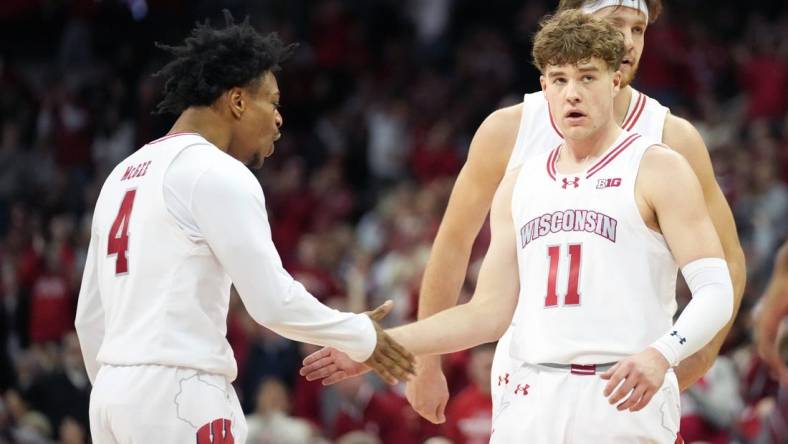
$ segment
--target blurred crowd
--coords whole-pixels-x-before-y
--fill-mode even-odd
[[[163,84],[152,75],[165,61],[152,42],[178,43],[198,18],[215,17],[223,6],[239,17],[249,14],[254,25],[302,45],[279,75],[284,117],[283,138],[257,177],[263,183],[275,242],[287,269],[320,300],[337,307],[360,312],[392,298],[396,307],[386,321],[391,326],[414,318],[421,275],[454,179],[463,163],[472,134],[487,114],[538,88],[538,72],[530,63],[530,39],[541,16],[555,8],[555,1],[453,0],[299,0],[279,1],[209,0],[7,0],[0,5],[0,363],[0,443],[89,443],[87,412],[90,388],[73,328],[73,318],[89,236],[92,209],[103,180],[114,165],[143,144],[166,133],[175,117],[152,114]],[[667,1],[662,17],[648,28],[644,53],[635,86],[694,123],[707,143],[718,179],[732,207],[747,258],[748,283],[738,320],[712,370],[683,396],[682,432],[687,442],[758,443],[788,437],[788,399],[777,400],[777,384],[754,353],[750,315],[770,273],[775,250],[788,234],[788,11],[782,1],[747,2],[719,1],[711,9],[701,1]],[[489,369],[493,351],[489,345],[443,358],[452,396],[445,425],[432,425],[420,419],[406,404],[401,386],[387,387],[375,378],[362,378],[326,388],[297,376],[302,357],[316,348],[285,340],[255,324],[234,296],[227,331],[240,367],[236,387],[248,416],[251,443],[424,443],[483,443],[490,437]],[[489,235],[484,228],[474,251],[461,301],[469,297]],[[686,303],[690,293],[683,287],[679,299]]]

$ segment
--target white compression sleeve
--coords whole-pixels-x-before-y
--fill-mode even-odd
[[[719,258],[702,258],[687,264],[681,269],[692,295],[692,299],[682,312],[672,329],[650,346],[656,349],[667,359],[671,366],[675,366],[681,361],[705,346],[730,319],[733,311],[733,288],[726,262]]]

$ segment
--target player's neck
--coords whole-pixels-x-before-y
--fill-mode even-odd
[[[197,133],[219,149],[226,152],[229,146],[230,140],[230,133],[229,129],[219,123],[221,119],[211,107],[190,107],[181,113],[181,114],[173,125],[168,134],[188,132]]]
[[[621,128],[611,119],[604,127],[582,139],[574,139],[566,138],[564,146],[559,158],[559,163],[563,163],[571,169],[574,165],[579,167],[595,159],[614,143],[621,133]]]
[[[633,92],[633,88],[629,85],[621,89],[614,99],[614,104],[613,109],[615,122],[623,126],[624,121],[628,113]]]

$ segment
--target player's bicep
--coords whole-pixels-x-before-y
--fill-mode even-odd
[[[651,148],[644,156],[641,171],[643,189],[656,214],[660,228],[678,264],[682,266],[696,259],[711,257],[724,258],[720,242],[706,208],[700,184],[686,160],[680,156],[664,148]],[[665,171],[670,171],[669,179],[664,175]]]
[[[686,160],[697,178],[701,188],[705,206],[727,254],[731,254],[735,250],[741,250],[732,212],[715,177],[710,156],[705,144],[697,130],[687,121],[675,116],[669,115],[666,120],[664,141],[669,147],[683,156]]]
[[[480,125],[471,142],[467,159],[455,182],[441,226],[438,237],[444,237],[467,244],[469,248],[476,236],[490,208],[493,197],[503,177],[516,138],[517,122],[517,115],[510,110],[502,110],[492,114]]]
[[[255,180],[246,169],[227,169],[220,166],[207,170],[195,183],[192,194],[190,208],[195,223],[214,254],[230,276],[241,294],[242,298],[261,293],[260,282],[265,282],[265,286],[272,294],[285,294],[292,280],[281,267],[281,261],[271,239],[271,232],[262,192]]]

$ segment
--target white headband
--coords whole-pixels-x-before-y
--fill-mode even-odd
[[[647,6],[644,0],[597,0],[585,4],[581,9],[584,13],[591,14],[601,9],[612,6],[621,7],[628,7],[642,12],[646,18],[647,23],[649,19],[649,14]]]

